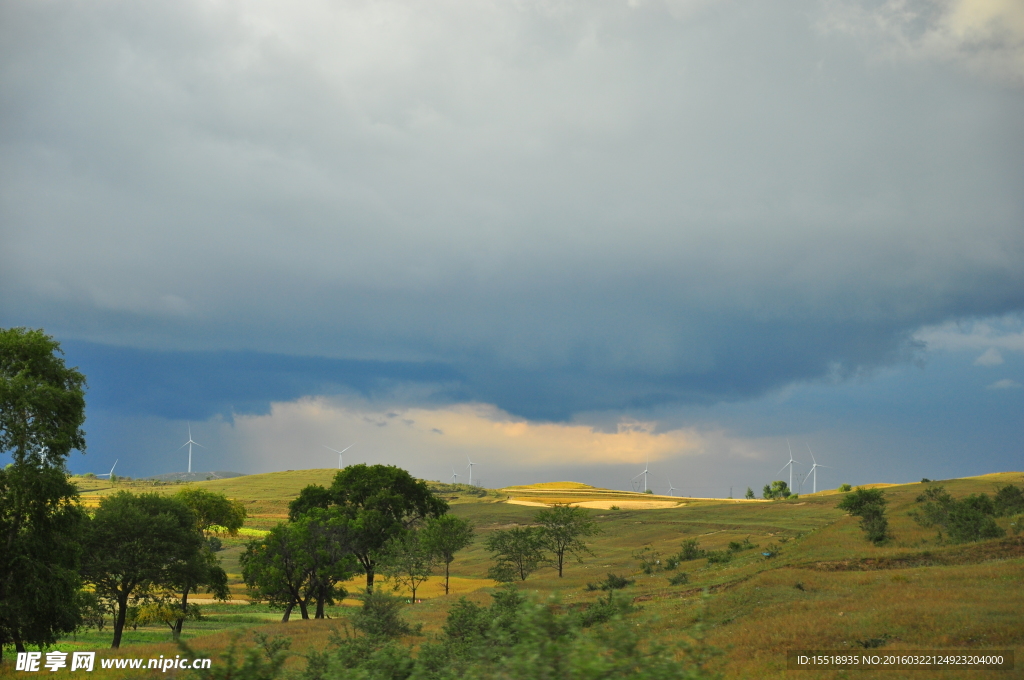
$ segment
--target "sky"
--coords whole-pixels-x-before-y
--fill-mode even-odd
[[[825,467],[801,488],[936,479],[1024,468],[1024,5],[1014,0],[797,0],[783,5],[745,0],[258,1],[182,0],[141,3],[7,0],[0,13],[0,326],[44,328],[88,378],[87,452],[70,458],[70,469],[140,476],[185,470],[188,427],[197,442],[192,469],[258,472],[338,465],[334,450],[351,445],[344,463],[393,463],[427,479],[473,480],[490,486],[569,479],[619,489],[647,481],[657,491],[723,497],[782,478],[791,447],[799,478],[815,460]]]

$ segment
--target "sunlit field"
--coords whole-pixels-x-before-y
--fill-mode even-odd
[[[1008,532],[1004,538],[959,545],[941,544],[934,529],[923,529],[907,515],[926,484],[884,485],[893,540],[883,547],[868,543],[855,518],[835,508],[841,496],[832,490],[777,502],[672,498],[588,488],[583,485],[541,485],[486,491],[438,484],[435,491],[451,503],[450,513],[473,521],[477,531],[473,545],[458,554],[452,566],[451,594],[445,596],[438,576],[423,584],[405,612],[410,622],[423,624],[423,635],[405,640],[415,646],[440,629],[449,606],[463,596],[485,605],[496,584],[486,577],[491,561],[483,542],[490,531],[529,524],[540,507],[509,502],[527,498],[538,504],[606,502],[620,509],[587,509],[602,531],[590,542],[594,556],[567,565],[563,579],[551,568],[540,569],[519,586],[540,598],[557,597],[564,608],[584,607],[604,594],[585,589],[611,572],[636,580],[615,596],[631,599],[638,609],[628,615],[654,639],[698,642],[720,652],[712,665],[727,678],[786,678],[786,651],[798,649],[859,650],[876,640],[881,651],[951,648],[966,650],[1021,648],[1024,635],[1024,535],[1015,534],[1006,517],[997,521]],[[303,652],[326,647],[332,631],[344,630],[346,612],[359,603],[351,597],[327,611],[330,619],[280,622],[281,612],[247,602],[237,561],[249,536],[224,537],[224,550],[219,553],[230,578],[234,604],[203,604],[206,620],[186,623],[184,639],[203,655],[217,656],[237,634],[252,645],[250,629],[292,638],[292,656],[287,667],[295,672],[304,667]],[[330,484],[334,470],[305,470],[196,483],[245,502],[251,517],[248,527],[263,530],[286,518],[288,502],[308,483]],[[96,650],[100,656],[153,657],[180,654],[165,626],[127,630],[120,651],[108,651],[112,631],[89,631],[60,643],[59,650]],[[710,564],[703,558],[682,563],[670,572],[657,566],[647,575],[634,553],[646,547],[666,559],[692,538],[705,550],[725,550],[730,543],[748,540],[756,547],[737,552],[727,564]],[[1024,483],[1024,473],[1003,473],[939,482],[955,496],[981,492],[993,494],[999,485]],[[100,496],[123,488],[173,493],[181,486],[77,479],[86,505],[94,505]],[[884,678],[1024,677],[1020,658],[1017,671],[885,671]],[[870,677],[871,671],[800,671],[800,678]],[[94,671],[92,678],[144,677],[154,672]],[[360,575],[344,585],[356,595],[366,581]],[[686,572],[689,583],[671,586],[668,578]],[[646,502],[672,502],[673,507],[629,507]],[[771,543],[779,553],[769,560],[761,554]],[[8,663],[0,673],[19,676]],[[56,677],[75,675],[65,671],[46,675]]]

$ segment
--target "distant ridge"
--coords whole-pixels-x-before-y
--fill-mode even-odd
[[[210,472],[182,472],[168,473],[147,477],[144,479],[151,480],[168,482],[173,481],[200,481],[224,479],[246,476],[246,473],[235,472],[231,471],[214,471]]]

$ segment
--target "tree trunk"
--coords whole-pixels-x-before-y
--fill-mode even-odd
[[[117,603],[118,605],[118,610],[114,620],[114,636],[111,647],[113,649],[118,649],[120,645],[123,630],[125,623],[127,611],[127,593],[118,593]]]
[[[289,605],[285,608],[283,616],[281,622],[283,623],[289,621],[291,612],[294,606],[294,603],[289,603]]]
[[[318,592],[316,602],[316,608],[315,619],[325,619],[325,613],[326,588],[322,587],[318,589]]]
[[[22,653],[26,652],[25,645],[21,639],[15,639],[15,648],[16,652],[20,652]]]
[[[298,602],[300,609],[301,617],[304,621],[309,619],[307,603],[305,600],[301,599]]]
[[[182,595],[181,608],[182,612],[180,617],[177,619],[173,628],[173,640],[178,641],[179,640],[185,618],[187,614],[187,601],[190,588],[186,586]]]
[[[368,593],[373,591],[374,575],[374,570],[371,568],[366,568],[366,589]]]
[[[449,594],[449,573],[450,561],[445,561],[445,595]]]
[[[561,578],[563,574],[564,553],[558,553],[557,556],[558,572],[558,576]]]

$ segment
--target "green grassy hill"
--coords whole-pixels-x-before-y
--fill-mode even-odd
[[[922,529],[908,515],[926,484],[883,485],[894,540],[880,547],[866,541],[856,519],[835,508],[840,496],[832,490],[775,503],[671,498],[677,505],[655,509],[587,509],[603,531],[590,543],[595,556],[568,566],[561,580],[552,568],[542,569],[521,585],[541,598],[558,593],[565,607],[586,606],[600,595],[585,588],[611,572],[637,580],[621,593],[641,609],[630,615],[653,636],[669,640],[692,640],[695,622],[701,622],[704,642],[722,652],[714,664],[728,678],[787,678],[785,652],[794,649],[860,650],[877,640],[881,651],[908,649],[1012,649],[1024,643],[1024,534],[1015,535],[1006,517],[999,520],[1008,536],[974,544],[950,545],[939,542],[934,529]],[[539,508],[508,502],[514,498],[586,502],[620,498],[657,500],[650,495],[615,492],[572,484],[518,487],[485,493],[466,487],[437,484],[438,494],[451,500],[451,513],[474,521],[477,532],[475,543],[456,557],[453,594],[444,596],[436,582],[422,588],[423,604],[409,608],[406,615],[429,633],[440,628],[449,606],[462,595],[485,604],[492,584],[485,576],[491,563],[483,541],[492,530],[530,524]],[[261,607],[220,605],[206,608],[212,619],[188,631],[196,648],[213,652],[226,646],[232,630],[258,625],[293,638],[296,652],[322,647],[338,620],[270,623],[277,615]],[[196,483],[245,501],[253,510],[254,526],[265,527],[285,517],[288,502],[307,483],[329,484],[335,470],[305,470]],[[643,573],[633,553],[646,547],[665,558],[678,552],[682,541],[691,539],[707,550],[725,550],[730,543],[748,540],[757,547],[739,552],[726,564],[709,564],[707,558],[684,562],[675,570]],[[1002,473],[940,482],[955,497],[981,492],[993,494],[998,485],[1024,485],[1024,473]],[[140,631],[132,633],[119,654],[146,656],[177,653],[164,630]],[[885,678],[1024,677],[1021,671],[886,671]],[[242,597],[236,561],[244,540],[230,539],[222,557],[234,580],[233,590]],[[122,486],[93,480],[80,484],[87,503]],[[80,636],[87,649],[102,649],[109,644],[109,634]],[[846,677],[833,671],[801,671],[801,679]],[[682,571],[689,575],[686,585],[670,585],[668,578]],[[770,543],[779,550],[775,559],[765,559],[761,554]],[[169,484],[152,489],[172,493],[179,487]]]

